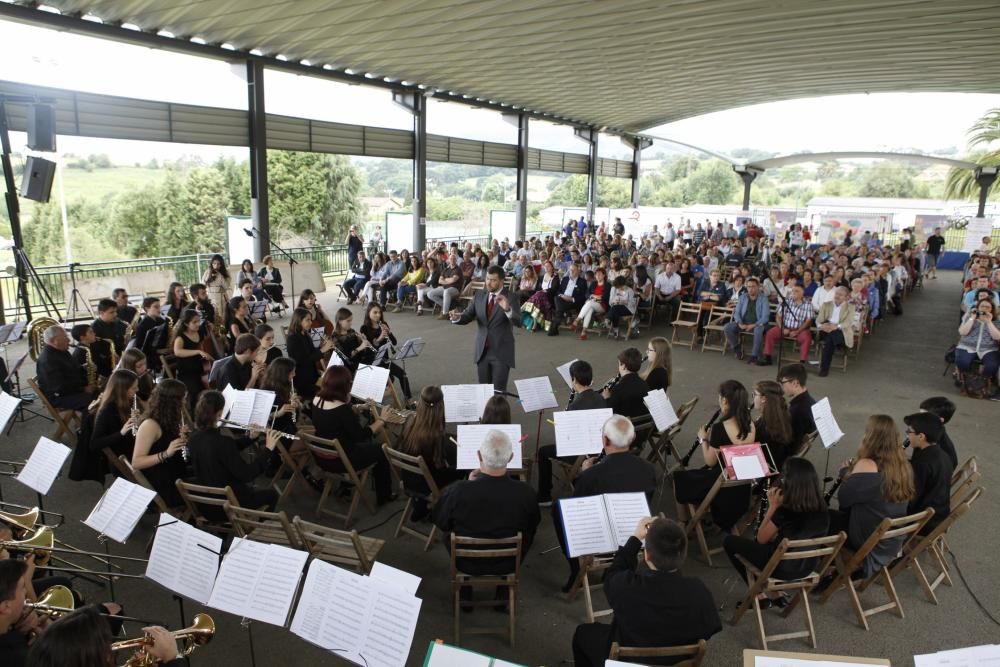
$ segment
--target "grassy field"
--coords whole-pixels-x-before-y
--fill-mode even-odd
[[[95,169],[91,171],[80,169],[63,169],[65,194],[68,202],[78,198],[99,202],[108,194],[114,194],[128,190],[137,189],[162,182],[168,172],[162,169],[150,169],[138,167],[116,167],[105,169]],[[54,188],[52,197],[58,197],[58,191]]]

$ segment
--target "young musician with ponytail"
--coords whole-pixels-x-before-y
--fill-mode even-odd
[[[297,308],[293,311],[288,328],[288,334],[286,338],[286,347],[288,356],[295,362],[296,372],[294,384],[297,392],[306,402],[316,394],[316,385],[320,374],[318,365],[326,352],[332,349],[333,343],[329,340],[324,340],[318,348],[313,343],[310,333],[312,326],[312,317],[306,308]]]
[[[168,378],[158,384],[144,413],[137,433],[131,463],[134,468],[142,471],[168,507],[180,507],[183,503],[176,486],[176,481],[185,475],[185,467],[180,451],[186,442],[186,436],[182,435],[182,421],[187,392],[183,382]]]
[[[791,419],[781,384],[771,379],[755,383],[753,391],[753,405],[761,414],[755,422],[757,441],[767,445],[777,471],[781,470],[787,457],[797,454],[799,443],[795,442]]]
[[[464,476],[462,472],[457,470],[457,448],[446,430],[443,394],[439,386],[428,385],[424,387],[420,393],[414,415],[407,425],[402,438],[400,449],[405,454],[421,457],[427,465],[435,482],[440,489]],[[403,486],[420,494],[427,494],[429,490],[421,476],[403,472]],[[429,509],[426,503],[418,499],[413,515],[414,520],[419,521],[428,514]]]

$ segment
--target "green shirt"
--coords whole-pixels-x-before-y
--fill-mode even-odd
[[[756,305],[757,298],[748,298],[746,311],[743,317],[743,324],[756,324],[757,320]]]

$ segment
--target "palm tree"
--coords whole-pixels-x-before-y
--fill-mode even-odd
[[[1000,142],[1000,108],[995,108],[988,111],[973,124],[968,133],[968,160],[984,166],[1000,166],[1000,148],[989,149],[992,142]],[[967,169],[951,168],[947,176],[945,194],[946,198],[963,199],[977,199],[979,195],[979,186],[976,182],[974,173]],[[995,196],[1000,194],[1000,178],[990,187],[990,194]]]

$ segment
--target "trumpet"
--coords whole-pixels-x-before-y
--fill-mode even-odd
[[[218,421],[221,426],[248,431],[253,430],[258,430],[254,425],[246,425],[230,420],[222,419]],[[296,440],[300,439],[298,435],[289,433],[266,427],[260,427],[259,430],[264,433],[276,433],[282,438],[292,440]]]
[[[194,617],[192,625],[187,628],[169,633],[176,640],[182,640],[185,648],[179,653],[179,657],[188,657],[197,647],[207,644],[215,635],[215,622],[208,614],[199,613]],[[151,667],[158,662],[146,651],[146,647],[153,645],[153,639],[148,633],[141,637],[115,642],[110,647],[112,652],[132,649],[136,651],[130,659],[124,663],[121,667]]]

